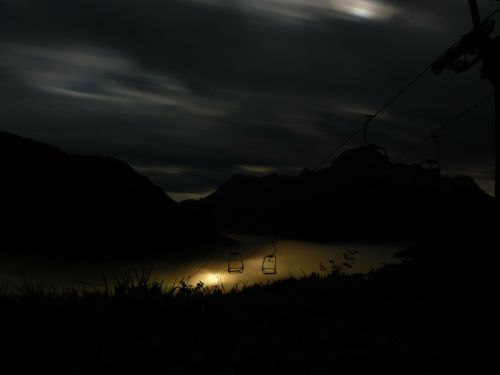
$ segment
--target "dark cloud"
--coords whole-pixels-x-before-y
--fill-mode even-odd
[[[313,166],[341,140],[362,123],[365,114],[375,112],[384,102],[471,26],[467,1],[325,0],[169,0],[120,1],[116,0],[0,0],[0,108],[4,129],[52,143],[70,152],[106,154],[124,159],[163,186],[167,192],[205,194],[235,173],[245,171],[293,171]],[[480,80],[476,69],[463,75],[444,74],[438,77],[427,75],[393,106],[371,125],[371,140],[385,145],[391,154],[396,154],[491,90],[488,83]],[[442,137],[445,172],[475,174],[483,186],[492,187],[491,103],[483,106],[459,122]],[[432,150],[424,146],[407,158],[415,161],[425,158]],[[482,14],[488,14],[496,4],[482,2]]]

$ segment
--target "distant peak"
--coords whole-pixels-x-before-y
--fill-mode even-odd
[[[374,145],[363,145],[356,148],[347,150],[345,151],[335,159],[332,161],[331,166],[339,164],[349,163],[350,164],[354,163],[358,164],[359,163],[375,162],[390,163],[389,159],[384,149],[378,146]]]

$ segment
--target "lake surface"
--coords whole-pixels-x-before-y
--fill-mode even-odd
[[[90,284],[98,288],[103,288],[103,273],[110,281],[114,277],[118,277],[124,273],[152,269],[152,278],[156,281],[163,281],[167,286],[184,280],[193,285],[200,281],[207,285],[216,285],[220,283],[227,289],[238,283],[250,284],[275,280],[292,276],[298,277],[319,271],[321,262],[329,269],[330,265],[329,261],[334,260],[338,263],[343,263],[343,253],[347,250],[356,250],[355,260],[352,272],[367,272],[384,264],[397,262],[393,254],[410,246],[408,243],[381,243],[377,244],[343,243],[320,243],[290,240],[281,240],[276,242],[276,263],[277,275],[264,275],[261,268],[265,256],[274,253],[270,237],[232,236],[241,243],[237,246],[220,248],[195,260],[185,261],[171,261],[160,259],[144,262],[121,262],[101,264],[74,262],[54,262],[42,257],[19,258],[11,257],[0,258],[0,284],[10,283],[20,285],[26,281],[30,283],[41,283],[59,288],[76,282]],[[228,255],[232,251],[242,255],[244,266],[244,273],[228,273]]]

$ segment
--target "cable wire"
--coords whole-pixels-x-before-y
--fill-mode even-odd
[[[371,122],[383,112],[397,100],[401,96],[409,89],[426,73],[431,69],[432,65],[433,64],[429,64],[400,90],[387,101],[374,115],[369,117],[367,121],[360,127],[358,128],[323,159],[314,167],[314,170],[317,170],[329,160],[331,159],[343,148]],[[490,19],[500,12],[500,8],[497,9],[484,18],[483,21]],[[457,42],[461,40],[460,37]]]
[[[397,157],[392,160],[394,162],[400,159],[417,148],[426,141],[437,135],[446,129],[471,112],[483,103],[494,95],[494,90],[487,95],[483,97],[465,110],[460,113],[456,115],[440,127],[436,129],[428,135],[423,138],[398,155]]]
[[[338,146],[326,157],[319,163],[315,166],[314,170],[318,170],[322,165],[332,158],[344,147],[371,122],[376,118],[382,113],[407,91],[423,76],[431,69],[432,64],[429,64],[421,71],[415,76],[404,86],[395,94],[382,106],[372,115],[369,116],[367,120],[362,126],[357,129]]]
[[[340,144],[329,154],[316,165],[313,170],[317,170],[329,160],[333,158],[337,153],[339,151],[343,148],[358,134],[362,131],[365,125],[364,125],[359,128]]]
[[[485,16],[484,20],[487,20],[491,18],[496,15],[496,14],[500,12],[500,8],[498,8],[490,14],[486,17]]]
[[[383,105],[372,115],[369,116],[364,124],[358,128],[313,168],[317,170],[325,163],[332,158],[343,148],[357,135],[376,118],[381,114],[407,91],[432,68],[432,64],[429,64],[398,91]],[[402,157],[411,152],[427,140],[441,132],[469,113],[488,99],[495,93],[493,91],[481,99],[466,110],[452,118],[452,119],[406,150],[393,159],[393,161],[397,161]],[[219,252],[218,252],[195,270],[192,274],[188,276],[188,280],[196,275],[219,255]],[[483,21],[490,19],[498,13],[500,12],[500,8],[497,9],[484,18]],[[248,258],[252,256],[264,248],[260,248],[245,257]]]

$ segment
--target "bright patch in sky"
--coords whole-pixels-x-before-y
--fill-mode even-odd
[[[382,21],[390,20],[393,16],[399,12],[399,9],[380,0],[234,0],[230,2],[226,0],[191,0],[208,4],[223,6],[231,6],[238,7],[247,11],[260,13],[284,19],[309,20],[313,20],[320,16],[326,16],[346,18],[361,20],[377,20]]]
[[[384,20],[389,19],[397,13],[397,9],[394,7],[377,1],[369,0],[331,0],[330,2],[333,10],[352,16],[365,19],[373,19]]]
[[[363,18],[371,18],[373,15],[373,13],[366,9],[362,8],[353,8],[351,12],[352,12],[352,15],[357,16]]]

